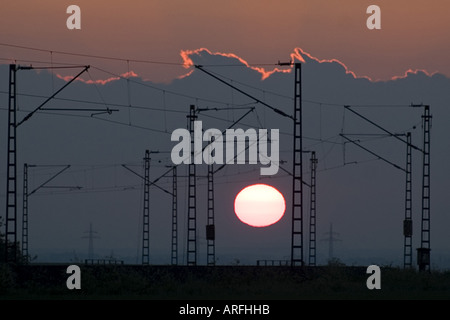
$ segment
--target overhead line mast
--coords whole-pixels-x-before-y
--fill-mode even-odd
[[[77,79],[80,75],[89,69],[89,66],[73,66],[51,67],[43,67],[21,66],[14,64],[10,64],[8,101],[8,129],[7,152],[6,206],[5,215],[5,243],[4,260],[8,263],[16,263],[18,258],[17,237],[17,138],[16,129],[22,124],[29,119],[47,103],[71,83]],[[17,109],[17,91],[16,74],[18,70],[48,69],[69,68],[79,68],[81,67],[85,68],[37,107],[18,123],[16,115]]]
[[[17,163],[16,120],[16,100],[16,72],[22,67],[18,67],[14,64],[10,64],[9,81],[9,94],[8,117],[8,130],[7,153],[6,206],[5,229],[5,262],[17,262],[18,255],[17,248]]]
[[[303,151],[302,142],[302,98],[301,63],[295,63],[294,67],[295,71],[294,104],[293,156],[293,168],[292,172],[293,176],[292,183],[292,202],[291,245],[291,266],[304,266],[303,247],[303,171],[302,155]]]
[[[159,151],[152,151],[146,150],[144,158],[144,176],[136,172],[128,167],[124,164],[121,166],[134,174],[140,178],[144,180],[144,191],[143,214],[143,227],[142,250],[142,265],[149,265],[149,253],[150,231],[150,200],[149,193],[151,184],[155,186],[164,192],[173,196],[175,194],[157,185],[154,181],[152,183],[150,180],[150,160],[151,162],[150,153],[159,153]]]
[[[171,252],[171,265],[178,265],[178,204],[177,195],[178,191],[177,182],[177,166],[173,166],[172,169],[172,229]]]
[[[188,169],[188,212],[187,235],[187,266],[197,266],[197,215],[196,190],[196,166],[194,161],[190,161]],[[189,126],[190,136],[194,138],[194,122],[197,117],[195,114],[195,105],[190,105],[190,114],[187,116],[189,120]],[[195,154],[194,151],[194,140],[196,139],[191,139],[191,159],[194,159]]]
[[[404,268],[412,268],[412,239],[413,231],[412,208],[412,161],[411,138],[411,134],[409,131],[407,135],[406,164],[406,168],[405,175],[406,180],[405,187],[405,216],[403,225],[404,241]]]
[[[29,251],[28,253],[29,241],[28,237],[29,231],[29,221],[28,217],[29,211],[29,202],[28,198],[40,189],[48,187],[46,185],[58,176],[71,167],[71,165],[50,165],[53,167],[65,167],[61,169],[61,170],[54,174],[48,179],[37,187],[31,191],[28,191],[28,168],[43,167],[48,167],[48,165],[34,165],[25,163],[24,166],[23,180],[22,211],[22,255],[26,264],[29,262]],[[80,189],[83,187],[77,186],[56,186],[56,188]],[[52,188],[50,185],[48,188]]]
[[[311,163],[311,172],[310,195],[310,205],[309,238],[309,266],[316,266],[316,171],[318,160],[317,160],[315,151],[312,151],[311,154],[310,165]]]
[[[207,266],[215,266],[215,217],[214,194],[214,173],[213,164],[208,164],[207,185],[207,223],[206,228],[207,250]]]
[[[431,201],[430,194],[430,137],[431,121],[432,117],[429,105],[417,104],[411,104],[410,107],[424,107],[424,112],[422,116],[423,122],[423,147],[419,148],[411,143],[411,138],[410,133],[406,134],[406,141],[400,138],[401,134],[395,134],[389,131],[353,110],[347,105],[343,107],[368,122],[407,145],[407,155],[406,168],[403,168],[379,156],[378,158],[390,164],[406,173],[405,213],[405,217],[403,225],[404,243],[404,268],[411,267],[412,253],[412,236],[411,179],[411,149],[421,151],[423,159],[422,164],[422,206],[421,229],[421,246],[417,250],[417,263],[420,271],[430,271],[430,224],[431,220],[430,215],[430,205]],[[359,147],[377,156],[376,154],[365,148],[341,134],[341,136],[345,138]]]
[[[431,249],[430,244],[430,171],[430,133],[432,116],[430,113],[430,107],[427,105],[424,106],[424,112],[422,116],[423,122],[423,157],[422,180],[422,207],[421,230],[421,247],[417,249],[419,271],[430,271],[430,253]]]
[[[303,249],[303,190],[302,155],[303,151],[302,144],[302,106],[301,83],[301,63],[294,63],[295,78],[294,99],[294,116],[290,115],[281,110],[270,105],[251,95],[211,73],[207,71],[200,65],[195,65],[195,68],[201,71],[244,95],[265,106],[282,116],[290,119],[294,121],[293,146],[293,169],[292,174],[293,178],[292,193],[292,220],[291,243],[291,266],[304,266]],[[289,65],[283,63],[279,62],[280,65]]]

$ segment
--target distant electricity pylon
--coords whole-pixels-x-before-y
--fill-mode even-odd
[[[89,240],[88,245],[88,259],[92,260],[93,258],[94,260],[94,239],[99,239],[99,236],[97,236],[98,233],[92,229],[92,223],[90,223],[89,230],[84,232],[84,233],[88,235],[86,236],[81,237]]]
[[[328,260],[329,262],[333,260],[334,256],[334,243],[341,241],[343,241],[335,237],[336,236],[340,234],[335,232],[334,233],[332,223],[330,223],[330,227],[329,232],[324,233],[329,236],[328,237],[321,240],[322,241],[327,241],[329,245],[329,256]]]

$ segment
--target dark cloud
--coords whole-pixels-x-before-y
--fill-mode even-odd
[[[203,109],[199,116],[205,128],[224,129],[245,113],[248,106],[256,109],[235,127],[280,128],[280,159],[285,161],[284,167],[290,172],[292,164],[292,121],[195,69],[189,76],[166,84],[156,84],[134,77],[97,85],[75,82],[45,107],[52,108],[108,108],[121,110],[110,114],[90,115],[95,112],[39,112],[18,128],[19,190],[21,185],[23,163],[38,164],[72,164],[71,169],[56,179],[53,185],[81,185],[82,191],[41,190],[30,198],[30,253],[38,255],[39,259],[60,259],[50,254],[77,252],[80,257],[87,253],[87,240],[81,238],[91,222],[101,237],[94,244],[99,255],[114,253],[130,262],[141,262],[136,257],[141,244],[140,239],[142,207],[142,181],[120,166],[125,163],[142,173],[142,159],[146,149],[160,152],[151,156],[151,179],[161,176],[171,164],[169,153],[174,144],[170,139],[170,133],[177,128],[186,128],[189,105],[194,104]],[[422,146],[422,108],[411,108],[410,103],[430,105],[433,118],[431,150],[431,231],[432,263],[447,268],[450,264],[447,227],[450,222],[446,212],[448,208],[447,191],[450,186],[448,127],[450,92],[450,79],[438,73],[431,76],[423,72],[409,73],[405,77],[390,81],[372,82],[365,78],[356,78],[337,62],[319,62],[304,55],[305,62],[302,66],[304,133],[304,149],[316,151],[319,160],[317,204],[318,239],[323,239],[331,223],[342,241],[335,246],[335,254],[348,264],[387,263],[401,264],[403,260],[404,173],[342,139],[339,134],[384,133],[344,109],[343,105],[353,105],[354,109],[394,133],[412,132],[413,144]],[[290,228],[291,178],[281,169],[276,176],[263,178],[259,174],[259,165],[229,165],[216,174],[216,254],[220,263],[232,263],[236,257],[244,263],[255,263],[256,259],[288,259],[290,252]],[[260,72],[243,66],[237,58],[214,55],[204,51],[198,55],[192,55],[193,61],[257,98],[289,114],[293,113],[293,73],[276,73],[262,81]],[[263,229],[252,228],[239,222],[233,211],[233,198],[245,186],[258,182],[272,184],[284,194],[287,202],[287,212],[278,224]],[[171,197],[156,188],[152,188],[150,198],[150,258],[152,263],[170,263]],[[47,96],[55,89],[63,85],[64,81],[45,72],[18,71],[18,120],[45,99],[29,95]],[[403,167],[405,159],[405,145],[389,136],[352,136],[374,152]],[[8,66],[4,65],[0,67],[1,116],[0,173],[6,178],[6,154]],[[415,151],[413,159],[413,209],[414,229],[413,248],[419,247],[420,235],[421,154]],[[206,262],[205,226],[206,222],[206,179],[198,177],[198,197],[199,263]],[[180,178],[179,218],[179,262],[186,258],[186,178]],[[37,187],[52,171],[35,168],[30,175],[30,184]],[[318,263],[324,263],[328,257],[327,243],[318,241]],[[304,155],[304,177],[309,180],[309,155]],[[160,187],[171,189],[171,181],[169,177],[160,179]],[[309,191],[306,187],[304,213],[307,218]],[[1,205],[5,204],[5,185],[0,185]],[[305,225],[305,258],[307,254],[307,219]],[[179,166],[179,175],[186,175],[187,166]],[[205,165],[198,168],[199,175],[206,175]]]

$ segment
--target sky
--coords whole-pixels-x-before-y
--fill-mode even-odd
[[[289,120],[278,118],[269,110],[193,68],[191,64],[200,64],[262,100],[290,114],[292,110],[293,76],[290,67],[280,67],[275,64],[293,59],[304,62],[305,148],[316,149],[319,161],[318,191],[319,239],[325,238],[331,224],[341,240],[335,247],[336,254],[347,264],[401,264],[404,175],[373,156],[342,141],[339,133],[378,133],[374,128],[344,110],[343,104],[366,106],[359,109],[372,119],[396,132],[413,131],[413,140],[421,145],[421,108],[406,107],[413,103],[427,103],[433,106],[433,193],[432,252],[436,266],[450,267],[447,227],[450,222],[445,213],[449,206],[446,197],[450,175],[446,165],[450,160],[447,129],[450,67],[447,57],[450,49],[446,34],[450,27],[445,8],[450,5],[445,1],[433,1],[424,6],[422,1],[174,1],[78,1],[81,11],[81,30],[67,30],[66,25],[68,1],[5,1],[0,14],[0,90],[1,130],[6,133],[7,81],[7,64],[14,62],[33,65],[90,64],[90,70],[61,93],[62,100],[51,101],[49,108],[71,108],[92,107],[118,109],[111,114],[38,112],[19,130],[19,177],[24,162],[39,164],[73,164],[66,176],[61,175],[54,183],[67,186],[82,186],[83,190],[40,190],[30,202],[30,250],[41,261],[86,255],[87,240],[82,238],[91,221],[101,237],[95,242],[99,255],[113,254],[130,262],[138,262],[142,211],[142,182],[120,165],[127,164],[140,171],[145,148],[161,152],[152,156],[151,176],[157,178],[170,166],[170,133],[177,128],[185,128],[189,105],[225,110],[202,113],[204,127],[223,129],[244,114],[247,106],[258,108],[240,124],[245,128],[280,128],[280,157],[290,169],[291,137]],[[291,180],[282,169],[275,177],[260,177],[258,165],[227,166],[217,176],[217,252],[219,263],[254,263],[256,259],[289,259],[289,212]],[[272,227],[261,229],[242,224],[233,213],[233,198],[243,188],[254,181],[275,185],[285,195],[287,206],[285,217]],[[19,79],[19,97],[20,119],[76,72],[58,69],[53,75],[45,71],[19,71]],[[169,263],[170,237],[170,196],[152,188],[151,259],[157,263]],[[404,160],[404,146],[384,138],[370,139],[361,137],[365,146],[401,165]],[[418,247],[420,231],[420,154],[414,154],[414,248]],[[205,254],[206,191],[205,180],[199,179],[199,193],[203,192],[199,223],[201,264]],[[381,30],[368,30],[366,9],[372,3],[381,7]],[[52,168],[37,168],[30,176],[32,186],[36,187],[53,173]],[[326,241],[319,241],[319,264],[327,261],[328,249]],[[6,138],[0,141],[0,166],[6,168]],[[181,181],[180,211],[186,211],[186,182]],[[161,186],[171,188],[171,179],[163,178]],[[0,184],[1,206],[4,201],[5,186]],[[186,249],[181,241],[179,250],[181,261]],[[275,67],[286,71],[267,75]],[[180,239],[185,240],[185,227],[181,227]],[[305,176],[309,178],[309,165],[305,165]]]
[[[254,64],[272,64],[289,60],[289,56],[297,46],[321,59],[339,59],[358,75],[384,80],[400,75],[410,68],[450,74],[450,67],[447,57],[450,48],[447,32],[450,28],[447,14],[450,4],[444,0],[433,0],[424,5],[423,1],[368,1],[354,0],[336,1],[322,0],[314,1],[302,0],[272,1],[268,0],[220,1],[192,0],[188,2],[180,0],[166,1],[76,1],[81,9],[81,30],[67,30],[66,25],[66,8],[73,2],[67,1],[3,1],[0,16],[0,37],[3,43],[22,45],[52,51],[72,52],[129,59],[175,62],[180,64],[180,51],[205,47],[212,51],[233,53]],[[181,68],[153,65],[131,65],[131,69],[138,69],[143,77],[155,81],[167,81],[184,72]],[[366,10],[371,3],[381,7],[381,30],[368,30],[366,26],[367,15]],[[30,59],[30,52],[2,46],[2,59]],[[73,57],[55,54],[51,58],[49,52],[34,52],[32,56],[49,61],[74,61]],[[126,63],[103,62],[117,69],[128,69]]]

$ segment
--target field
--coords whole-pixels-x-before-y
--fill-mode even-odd
[[[225,266],[208,267],[117,265],[80,265],[81,273],[81,290],[69,290],[66,286],[66,281],[70,275],[66,273],[67,265],[46,265],[10,266],[2,265],[0,277],[0,300],[42,300],[81,299],[94,300],[105,299],[138,300],[146,299],[157,300],[315,300],[337,300],[352,299],[364,300],[381,299],[387,300],[434,299],[450,299],[450,271],[434,271],[430,273],[386,267],[381,267],[381,290],[369,290],[366,285],[367,278],[371,275],[366,273],[366,267],[328,266],[296,268],[285,267]]]

